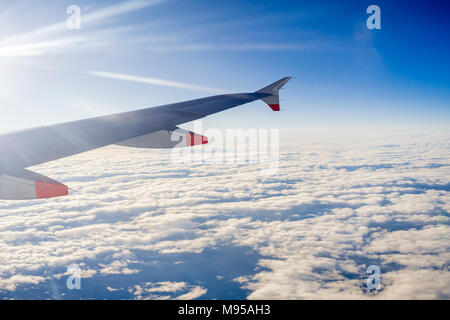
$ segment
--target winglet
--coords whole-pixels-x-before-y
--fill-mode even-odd
[[[280,111],[279,98],[279,89],[280,89],[292,78],[290,77],[285,77],[255,92],[258,93],[262,93],[271,94],[267,97],[260,99],[264,102],[269,105],[270,108],[274,111]]]

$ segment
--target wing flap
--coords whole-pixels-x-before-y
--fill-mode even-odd
[[[161,130],[117,143],[117,145],[136,148],[171,148],[192,146],[209,143],[207,137],[201,135],[196,133],[179,128],[175,128],[174,130]]]

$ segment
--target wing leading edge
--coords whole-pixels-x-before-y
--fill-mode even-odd
[[[136,147],[171,147],[165,135],[160,132],[176,132],[181,133],[178,125],[195,120],[241,105],[260,99],[266,103],[275,111],[279,111],[279,89],[292,78],[286,77],[256,92],[219,95],[162,106],[142,109],[106,116],[74,121],[31,129],[0,135],[0,199],[8,199],[8,193],[6,189],[14,187],[13,198],[20,199],[21,186],[44,186],[44,192],[34,190],[39,196],[33,197],[33,189],[23,187],[23,199],[53,197],[67,194],[67,187],[46,177],[25,170],[25,168],[77,154],[113,144]],[[191,132],[182,132],[185,142],[179,141],[178,146],[189,146],[207,143],[206,137],[199,136]],[[33,178],[24,184],[24,176]],[[17,184],[11,180],[22,182]],[[40,181],[46,181],[44,185]]]

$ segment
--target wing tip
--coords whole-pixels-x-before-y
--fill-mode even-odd
[[[280,105],[278,104],[268,104],[270,108],[274,111],[280,111]]]
[[[286,76],[286,77],[279,79],[281,80],[276,81],[269,85],[255,92],[258,93],[267,93],[271,94],[278,95],[278,91],[290,80],[293,78],[290,76]]]
[[[260,93],[269,94],[269,96],[266,96],[260,100],[264,102],[274,111],[280,111],[279,94],[279,90],[293,77],[287,76],[257,91],[256,93]]]
[[[68,195],[69,191],[67,186],[63,184],[56,184],[48,183],[37,181],[35,181],[36,198],[39,199],[44,199],[57,197],[64,196]]]

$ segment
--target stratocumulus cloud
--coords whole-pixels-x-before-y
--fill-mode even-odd
[[[450,299],[449,181],[450,177],[449,138],[414,137],[386,143],[378,141],[304,141],[281,148],[279,173],[269,176],[261,175],[261,164],[172,163],[170,151],[141,150],[110,147],[32,168],[73,187],[70,197],[41,201],[0,201],[0,296],[7,298],[110,298],[165,299],[228,298],[272,299],[353,298],[359,299],[410,298]],[[67,268],[75,263],[82,271],[81,291],[66,289]],[[380,290],[369,290],[366,285],[368,265],[380,266],[382,281]]]

